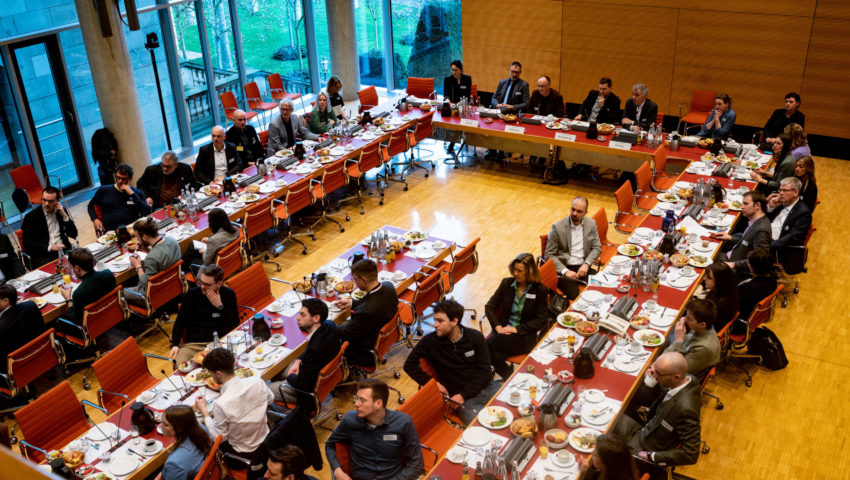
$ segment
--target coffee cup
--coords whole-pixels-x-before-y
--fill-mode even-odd
[[[619,275],[623,273],[621,266],[618,264],[612,264],[611,266],[611,270],[612,274],[617,275]]]
[[[559,342],[556,341],[551,343],[550,348],[551,353],[555,354],[556,355],[561,355],[563,351],[563,345]]]
[[[652,300],[647,300],[644,304],[644,309],[650,312],[654,312],[657,309],[658,305],[656,301]]]
[[[271,340],[275,342],[276,343],[280,343],[283,337],[282,334],[276,333],[271,336]]]
[[[643,350],[640,344],[632,342],[626,348],[626,350],[630,353],[636,354],[641,353],[642,349]]]
[[[144,449],[147,452],[154,452],[157,448],[157,441],[153,439],[149,439],[145,442]]]
[[[687,276],[690,276],[694,274],[694,270],[692,266],[688,265],[685,265],[682,269],[683,274]]]
[[[694,233],[688,235],[688,242],[691,244],[696,244],[699,240],[700,238],[698,234]]]
[[[462,448],[458,447],[451,449],[451,457],[453,461],[459,463],[463,461],[465,457],[466,453],[466,450]]]
[[[519,391],[513,390],[510,394],[510,402],[514,404],[518,403],[521,399],[521,395]]]

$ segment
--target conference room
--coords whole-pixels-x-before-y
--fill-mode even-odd
[[[839,186],[847,168],[843,71],[849,10],[835,1],[698,5],[653,0],[636,5],[602,2],[407,0],[211,2],[179,0],[14,6],[0,16],[0,92],[4,127],[0,266],[9,294],[0,289],[0,330],[7,356],[0,396],[12,447],[2,450],[8,471],[35,478],[46,474],[47,458],[57,456],[80,478],[172,478],[175,465],[189,470],[180,479],[223,464],[237,479],[284,473],[341,479],[339,434],[372,406],[389,419],[410,418],[423,449],[405,464],[427,479],[499,474],[499,463],[518,459],[519,478],[588,478],[608,471],[598,452],[612,440],[626,455],[613,463],[658,478],[840,477],[849,458],[843,452],[842,412],[830,407],[843,392],[842,313],[847,305],[836,284],[847,262],[838,232],[848,223],[838,208],[848,194]],[[485,345],[493,390],[467,423],[463,406],[435,366],[429,383],[406,363],[454,332]],[[696,429],[671,448],[636,446],[619,429],[628,421],[654,425],[664,394],[694,390]],[[676,374],[691,387],[677,391],[669,373],[693,358],[695,336],[720,344],[708,368]],[[251,440],[230,437],[221,427],[230,405],[255,422]],[[257,409],[230,402],[227,385],[274,394]],[[540,323],[532,329],[509,298],[533,300],[540,284]],[[195,407],[188,424],[208,434],[200,446],[180,434],[182,406]],[[353,444],[347,474],[358,472],[364,461]],[[363,378],[375,379],[371,401],[364,401]],[[523,317],[498,314],[500,299]],[[311,375],[307,388],[297,381],[299,366]],[[334,350],[317,348],[335,330]],[[813,319],[831,335],[812,332]],[[771,292],[751,293],[763,281]],[[453,331],[455,304],[463,308]],[[554,423],[544,414],[556,403]],[[580,239],[584,252],[569,254]]]

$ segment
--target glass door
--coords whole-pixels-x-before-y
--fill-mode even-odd
[[[12,63],[22,91],[23,101],[35,140],[36,156],[48,183],[61,187],[66,194],[87,186],[89,181],[86,168],[87,160],[83,141],[57,37],[53,35],[32,40],[11,46]]]

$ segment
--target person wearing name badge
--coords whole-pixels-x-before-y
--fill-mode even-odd
[[[226,134],[222,126],[216,125],[211,129],[211,143],[204,145],[199,149],[194,169],[196,179],[202,184],[221,183],[224,178],[241,172],[244,166],[241,161],[239,153],[235,145],[225,141]]]
[[[771,241],[771,226],[770,221],[764,214],[767,203],[764,194],[758,191],[751,191],[744,194],[742,198],[741,212],[746,221],[739,222],[732,234],[726,232],[716,233],[711,233],[711,237],[724,242],[721,247],[721,259],[740,276],[745,275],[748,270],[747,263],[747,254],[756,249],[769,249]]]
[[[579,291],[577,281],[586,281],[593,265],[601,253],[601,243],[595,221],[587,216],[589,202],[586,197],[578,196],[572,202],[569,216],[553,224],[549,233],[544,256],[545,260],[552,259],[558,274],[558,287],[571,301],[578,297]]]
[[[564,101],[562,95],[556,90],[551,87],[551,82],[550,77],[544,75],[537,79],[537,89],[532,93],[529,105],[529,112],[533,114],[545,117],[550,116],[560,118],[564,116]],[[538,162],[545,165],[546,157],[531,157],[528,162],[533,163]]]
[[[137,187],[145,193],[147,204],[153,208],[159,208],[172,203],[174,199],[179,197],[183,188],[187,187],[191,188],[196,186],[194,174],[190,165],[179,162],[176,152],[168,151],[162,155],[160,164],[148,166],[137,182]]]
[[[226,131],[225,141],[235,146],[240,158],[241,165],[244,167],[252,166],[266,158],[265,150],[255,128],[247,123],[247,117],[245,111],[238,109],[232,114],[233,126]]]
[[[29,257],[30,268],[37,268],[58,258],[60,250],[67,250],[71,248],[70,238],[76,238],[78,234],[77,227],[63,207],[59,190],[55,187],[49,186],[43,189],[41,197],[41,205],[31,210],[24,216],[21,224],[22,236],[21,248]]]
[[[775,249],[788,246],[802,246],[812,221],[812,214],[805,202],[801,201],[799,194],[803,184],[795,177],[789,177],[782,180],[777,193],[771,194],[767,200],[767,216],[771,223],[771,248]]]
[[[645,84],[640,83],[634,85],[632,89],[632,96],[626,101],[622,121],[623,126],[635,132],[639,132],[642,130],[649,130],[650,126],[656,122],[658,111],[658,107],[655,102],[647,98],[649,91]]]
[[[131,186],[134,170],[130,165],[121,164],[116,168],[115,177],[115,183],[111,185],[101,186],[95,193],[88,205],[87,210],[98,235],[105,231],[114,230],[123,225],[128,225],[137,219],[151,213],[151,209],[147,202],[145,193],[141,190]]]
[[[522,111],[525,111],[530,98],[528,83],[520,78],[522,71],[522,66],[520,62],[516,61],[510,65],[510,76],[506,79],[500,80],[494,93],[491,100],[491,108],[497,108],[504,114],[517,114]],[[502,151],[498,151],[491,149],[485,154],[485,159],[501,161],[506,154]]]
[[[274,152],[293,147],[297,141],[305,139],[315,141],[319,141],[319,136],[309,131],[301,116],[293,113],[294,109],[293,102],[289,99],[283,99],[279,105],[279,109],[280,115],[274,118],[270,124],[268,130],[269,134],[268,143],[268,148]]]
[[[472,99],[472,87],[471,76],[467,75],[463,73],[463,65],[461,60],[455,60],[451,62],[451,74],[444,79],[443,92],[444,98],[454,104],[459,102],[461,98]],[[450,153],[454,151],[455,141],[447,143],[446,151]]]

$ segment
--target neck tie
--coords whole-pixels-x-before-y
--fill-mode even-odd
[[[502,103],[507,104],[510,98],[510,96],[512,85],[512,81],[509,81],[509,83],[506,90],[505,96]]]

